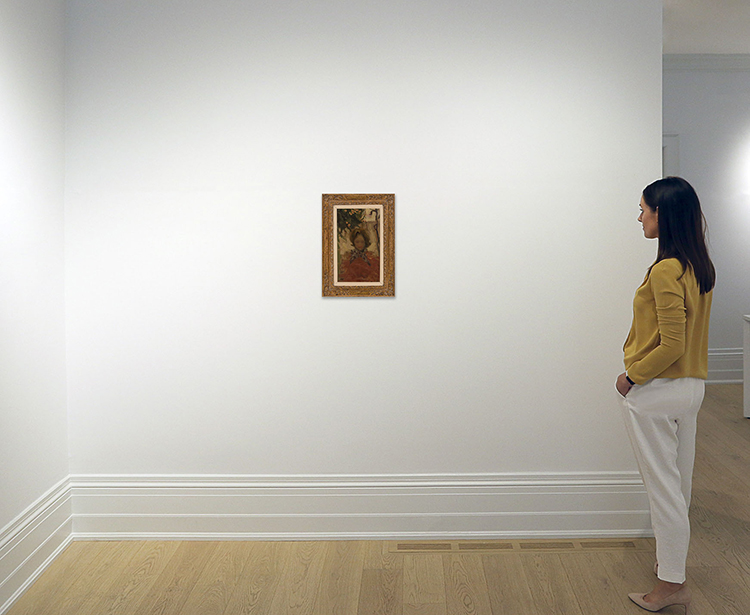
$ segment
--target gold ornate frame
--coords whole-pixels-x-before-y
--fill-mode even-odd
[[[394,256],[395,194],[323,194],[322,199],[322,255],[323,259],[322,296],[367,296],[380,297],[395,296],[394,265]],[[343,210],[351,217],[361,209],[364,214],[367,210],[378,219],[379,228],[382,232],[375,231],[378,236],[378,255],[381,267],[377,282],[347,282],[340,280],[338,266],[341,261],[341,243],[345,240],[341,233],[338,217],[339,210]]]

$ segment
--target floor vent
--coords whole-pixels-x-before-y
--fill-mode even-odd
[[[397,551],[406,551],[404,552],[413,551],[451,551],[453,546],[449,543],[399,543],[397,546]]]
[[[546,551],[556,550],[567,551],[575,550],[575,544],[572,542],[522,542],[520,545],[520,549],[524,551],[528,550],[535,551],[541,550]]]
[[[620,550],[640,550],[635,542],[631,541],[602,541],[596,542],[582,541],[580,546],[584,549]]]
[[[603,539],[599,540],[589,539],[564,541],[554,540],[488,541],[397,542],[389,543],[389,552],[394,553],[502,553],[547,552],[634,551],[654,552],[655,548],[653,539],[637,539],[621,540]]]
[[[476,551],[480,550],[485,551],[504,550],[513,549],[513,544],[510,542],[466,542],[462,543],[458,543],[458,551]]]

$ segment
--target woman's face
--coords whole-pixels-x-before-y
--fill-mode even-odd
[[[365,241],[362,235],[357,235],[354,240],[354,245],[356,249],[360,251],[364,250],[365,246]]]
[[[659,234],[658,219],[658,211],[650,208],[641,196],[640,204],[641,212],[637,220],[641,223],[643,228],[644,236],[649,239],[658,238]]]

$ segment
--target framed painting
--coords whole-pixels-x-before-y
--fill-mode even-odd
[[[323,223],[322,228],[323,267],[322,296],[373,296],[378,297],[395,296],[394,267],[394,224],[395,194],[324,194],[322,198]]]

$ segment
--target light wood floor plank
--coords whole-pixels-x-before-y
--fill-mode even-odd
[[[699,590],[713,608],[717,615],[747,615],[750,602],[750,592],[743,588],[731,574],[728,570],[722,567],[710,567],[706,566],[691,570],[692,580]],[[696,604],[696,612],[701,614],[702,610],[698,612]]]
[[[750,523],[732,516],[733,507],[709,510],[700,496],[696,495],[692,508],[698,509],[692,513],[693,520],[699,515],[705,519],[698,530],[693,531],[691,545],[700,543],[704,550],[714,553],[712,559],[714,563],[719,562],[724,566],[735,568],[742,574],[750,575],[750,562],[747,557],[750,552]]]
[[[371,570],[382,570],[401,569],[403,563],[403,559],[402,555],[390,552],[391,543],[383,541],[367,541],[365,545],[365,555],[364,568]]]
[[[271,613],[270,606],[280,582],[282,571],[282,551],[290,549],[289,543],[280,543],[261,542],[250,545],[251,551],[247,564],[244,569],[236,590],[227,606],[225,615],[257,615]]]
[[[362,581],[357,615],[403,615],[404,611],[403,604],[403,570],[396,568],[387,569],[364,569],[362,576]]]
[[[534,600],[535,608],[534,612],[540,615],[582,615],[576,596],[566,574],[562,556],[558,554],[535,553],[519,555]]]
[[[696,466],[700,471],[695,474],[693,484],[694,493],[703,492],[710,496],[714,493],[739,493],[744,495],[744,488],[747,483],[747,478],[742,477],[741,473],[732,470],[733,461],[728,464],[726,459],[722,459],[722,453],[716,450],[723,445],[718,439],[713,445],[706,445],[705,439],[696,446]]]
[[[315,612],[315,600],[321,583],[322,573],[326,552],[326,542],[300,542],[288,544],[285,550],[288,555],[286,559],[282,578],[273,598],[270,609],[270,613],[286,613],[296,615],[308,615]]]
[[[717,611],[713,606],[709,599],[701,589],[701,585],[698,581],[701,577],[700,567],[687,567],[687,578],[692,590],[692,594],[691,611],[699,615],[723,615],[722,611]]]
[[[486,555],[482,558],[492,611],[496,614],[507,613],[529,613],[534,612],[534,599],[526,577],[522,561],[517,557],[503,555]]]
[[[247,542],[231,542],[223,544],[221,549],[215,550],[206,565],[184,605],[183,612],[205,615],[223,615],[229,604],[242,576],[246,564],[250,557],[251,551]]]
[[[731,384],[731,385],[707,386],[705,400],[701,411],[700,420],[707,414],[711,414],[727,424],[750,444],[750,420],[743,416],[743,384]]]
[[[413,555],[408,554],[403,556],[403,591],[405,611],[410,613],[431,611],[444,613],[446,609],[445,585],[442,555],[426,553],[425,554]],[[425,608],[430,605],[430,609]]]
[[[602,571],[603,584],[607,589],[608,593],[616,597],[615,602],[620,602],[623,612],[633,608],[627,596],[629,592],[649,592],[658,580],[653,573],[653,567],[655,559],[654,553],[636,552],[618,552],[614,551],[595,553],[596,557],[592,562]]]
[[[750,461],[750,444],[745,438],[741,436],[737,427],[731,427],[710,414],[700,419],[699,429],[702,429],[700,444],[696,445],[709,449],[716,460],[725,468],[734,474],[737,479],[743,482],[747,479],[744,474]]]
[[[599,557],[602,553],[590,554],[575,553],[564,557],[566,575],[575,595],[582,612],[587,613],[595,612],[605,604],[614,613],[624,612],[630,605],[626,603],[628,592],[617,591],[609,576],[609,571],[602,567]],[[652,587],[647,587],[644,591],[648,591]]]
[[[357,611],[362,581],[362,575],[365,553],[364,542],[333,541],[327,544],[326,553],[318,595],[316,601],[316,612],[331,615],[351,615]]]
[[[94,603],[99,601],[115,578],[121,574],[124,566],[138,551],[143,543],[131,541],[121,542],[98,542],[88,543],[88,548],[95,553],[95,563],[86,568],[83,573],[70,587],[63,595],[58,605],[49,613],[59,613],[65,615],[84,612]]]
[[[140,543],[140,547],[124,567],[120,568],[120,573],[114,576],[99,599],[90,603],[79,611],[79,615],[123,615],[135,611],[135,608],[151,588],[153,584],[166,567],[170,559],[176,551],[180,543],[176,542],[149,541]]]
[[[200,541],[196,542],[181,542],[166,567],[142,601],[138,607],[138,613],[144,615],[182,615],[186,614],[185,605],[190,595],[212,555],[217,551],[220,543]]]
[[[694,502],[691,508],[690,514],[691,522],[691,540],[688,555],[687,565],[694,567],[702,565],[713,566],[721,566],[721,551],[715,545],[716,539],[712,534],[710,512],[705,510],[694,498]]]
[[[446,603],[448,612],[454,615],[492,615],[486,579],[480,555],[451,554],[442,556],[446,589]]]
[[[404,603],[403,610],[404,615],[447,615],[446,606],[444,603],[434,604],[423,604],[415,605]]]

